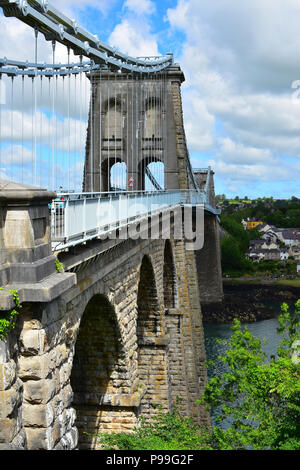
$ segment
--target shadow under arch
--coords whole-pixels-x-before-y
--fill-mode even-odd
[[[149,257],[145,255],[142,260],[140,271],[140,277],[138,286],[137,305],[137,330],[138,352],[138,376],[140,385],[144,386],[146,391],[141,401],[138,414],[148,421],[154,415],[159,411],[151,405],[161,405],[163,409],[168,410],[169,406],[168,381],[167,376],[166,349],[162,339],[162,317],[160,312],[153,266]]]
[[[130,385],[124,371],[125,356],[122,344],[120,331],[113,306],[105,296],[97,293],[88,303],[83,314],[75,347],[75,351],[70,380],[72,389],[74,394],[73,403],[77,415],[76,424],[79,435],[78,449],[96,449],[99,445],[99,439],[83,433],[89,433],[93,434],[110,430],[119,421],[115,419],[118,409],[112,406],[112,398],[113,394],[129,393]]]
[[[146,254],[142,260],[140,271],[140,276],[138,288],[137,303],[137,336],[139,344],[143,344],[146,338],[155,337],[160,330],[159,319],[160,319],[159,312],[159,307],[154,272],[150,258]]]
[[[175,265],[173,255],[172,248],[170,240],[166,240],[164,250],[163,280],[164,296],[164,305],[166,313],[170,309],[176,308],[177,303],[177,283]]]

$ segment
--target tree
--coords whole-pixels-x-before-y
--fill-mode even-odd
[[[225,429],[213,426],[213,437],[216,447],[222,450],[239,449],[253,449],[258,450],[273,449],[300,450],[300,362],[298,356],[291,349],[300,342],[299,326],[300,300],[297,300],[295,315],[291,315],[287,304],[282,304],[278,332],[284,336],[277,350],[277,358],[272,357],[266,362],[266,356],[262,351],[262,344],[260,339],[255,339],[247,328],[242,329],[239,321],[235,320],[232,330],[233,334],[227,344],[228,348],[225,354],[220,358],[226,366],[226,372],[219,376],[211,378],[206,387],[201,401],[217,410],[217,422],[230,419],[232,424]]]
[[[222,267],[223,271],[234,270],[241,270],[243,266],[243,256],[241,252],[238,244],[234,237],[231,236],[222,238],[221,243],[221,249]]]

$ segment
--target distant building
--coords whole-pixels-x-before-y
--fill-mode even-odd
[[[289,257],[289,253],[287,249],[280,249],[280,259],[283,260],[287,260]]]
[[[247,228],[247,221],[243,219],[242,219],[241,223],[242,223],[244,229],[246,230]]]
[[[278,235],[276,231],[276,227],[273,226],[266,223],[264,223],[258,227],[258,229],[263,239],[268,240],[272,240],[270,241],[277,242],[278,240]]]
[[[294,246],[300,246],[300,229],[298,228],[290,228],[286,229],[278,229],[278,232],[277,232],[279,240],[281,240],[285,245],[289,247]]]
[[[254,261],[267,260],[279,260],[288,259],[289,255],[286,249],[281,250],[278,245],[270,240],[251,240],[249,248],[245,255],[247,259]]]
[[[255,228],[259,225],[263,224],[263,222],[261,221],[255,220],[257,219],[252,219],[248,218],[247,221],[247,230],[250,230]]]
[[[300,248],[296,246],[291,246],[289,249],[289,256],[293,257],[294,259],[298,261],[299,260],[300,262]]]

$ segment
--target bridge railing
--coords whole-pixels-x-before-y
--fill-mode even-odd
[[[103,235],[120,228],[147,216],[185,204],[197,205],[206,203],[206,196],[205,192],[186,190],[188,191],[173,190],[175,191],[155,191],[149,192],[141,191],[106,193],[78,193],[58,194],[56,199],[52,201],[50,209],[51,213],[51,238],[54,251],[61,250]]]

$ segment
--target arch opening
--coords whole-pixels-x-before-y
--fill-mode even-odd
[[[154,273],[151,262],[148,256],[144,256],[140,270],[140,278],[138,287],[137,306],[138,315],[137,318],[137,333],[138,343],[143,344],[146,337],[155,337],[160,330],[159,319],[159,308]]]
[[[176,307],[177,299],[177,294],[176,275],[175,266],[172,251],[170,240],[166,240],[164,251],[164,261],[163,276],[164,298],[164,305],[165,309],[171,309]]]
[[[115,157],[107,158],[101,162],[101,183],[100,187],[102,192],[115,191],[122,190],[126,190],[127,176],[127,168],[126,163],[119,158]]]
[[[96,437],[84,435],[84,432],[94,434],[116,428],[115,423],[120,423],[119,430],[123,429],[120,421],[122,414],[119,410],[120,418],[117,418],[118,410],[112,407],[112,396],[116,394],[130,394],[130,384],[124,370],[124,354],[122,346],[121,337],[113,306],[104,295],[97,294],[89,301],[82,317],[75,347],[75,351],[70,381],[74,395],[73,402],[77,417],[76,424],[79,435],[79,449],[97,449],[100,443]]]
[[[158,159],[151,156],[145,158],[140,162],[138,167],[139,181],[139,190],[153,191],[158,190],[165,190],[165,166],[163,162]]]

